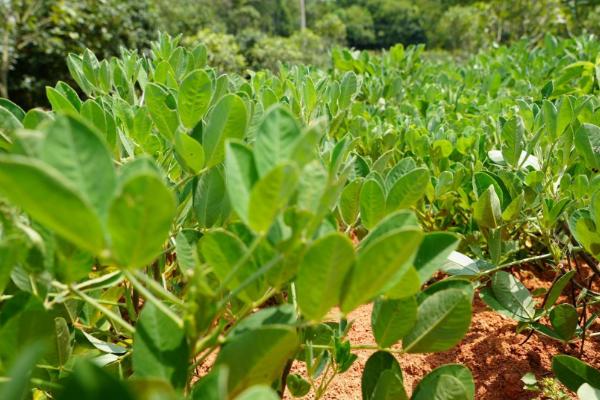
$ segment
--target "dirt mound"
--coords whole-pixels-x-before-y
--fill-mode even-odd
[[[402,354],[397,356],[403,371],[405,386],[410,394],[421,378],[436,367],[449,363],[462,363],[472,371],[476,386],[476,400],[534,399],[538,394],[523,390],[522,376],[531,371],[538,379],[551,375],[551,358],[558,353],[580,356],[580,340],[566,345],[539,334],[534,334],[525,342],[528,333],[516,334],[517,323],[489,309],[476,294],[473,306],[473,316],[469,332],[457,346],[447,352],[430,354]],[[373,351],[369,350],[357,350],[358,359],[348,372],[336,377],[323,399],[353,400],[361,398],[360,386],[361,376],[365,363]],[[372,305],[365,305],[352,312],[348,319],[354,322],[349,333],[349,339],[353,345],[375,344],[370,325]],[[515,274],[531,290],[550,287],[554,273],[535,273],[528,269],[522,269]],[[600,367],[600,347],[597,341],[587,339],[581,359],[598,368]],[[304,369],[303,363],[297,363],[292,368],[293,372],[302,374]],[[570,296],[568,287],[560,301],[568,301]],[[313,398],[311,393],[307,398]]]

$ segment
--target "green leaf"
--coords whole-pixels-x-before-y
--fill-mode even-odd
[[[230,396],[235,396],[250,386],[258,384],[271,384],[275,378],[280,377],[287,361],[295,354],[299,346],[298,338],[295,328],[271,326],[265,326],[237,335],[225,343],[220,352],[215,363],[216,367],[223,364],[229,368],[229,376],[228,387]]]
[[[425,168],[416,168],[399,178],[391,188],[386,199],[386,209],[388,213],[396,210],[413,206],[423,197],[429,183],[429,170]]]
[[[13,102],[8,99],[4,98],[0,98],[0,107],[5,109],[9,111],[17,120],[22,122],[26,114],[24,110],[19,106]]]
[[[279,400],[280,398],[276,392],[270,387],[266,385],[257,385],[243,391],[235,400]]]
[[[96,128],[101,135],[111,148],[114,148],[116,143],[116,130],[114,126],[114,121],[111,121],[112,117],[104,111],[97,101],[89,99],[83,103],[80,110],[81,116],[87,120],[92,126]]]
[[[192,387],[192,391],[190,396],[190,400],[227,400],[227,390],[228,370],[227,366],[213,367],[208,374],[204,376]]]
[[[119,355],[127,353],[127,348],[112,343],[103,341],[83,331],[80,331],[90,343],[97,349],[105,353],[115,354],[119,354]]]
[[[364,227],[370,230],[386,215],[386,203],[384,189],[376,179],[370,178],[363,183],[360,193],[360,211],[361,221]]]
[[[62,383],[63,389],[56,398],[59,400],[71,400],[83,398],[91,400],[116,399],[129,400],[134,400],[135,397],[125,383],[101,368],[89,361],[81,360],[74,365],[72,373]]]
[[[302,397],[308,394],[311,388],[310,383],[297,374],[289,374],[286,380],[287,388],[292,396],[297,397]]]
[[[261,177],[265,175],[273,168],[281,162],[290,160],[297,143],[301,138],[301,133],[300,128],[296,120],[288,109],[282,106],[275,106],[266,113],[257,130],[256,135],[256,140],[254,148],[254,154],[258,172]]]
[[[0,148],[9,148],[11,141],[10,137],[12,136],[9,134],[18,129],[23,127],[20,121],[7,109],[1,106],[0,107]]]
[[[472,375],[469,369],[462,365],[458,364],[447,364],[435,369],[425,376],[419,383],[415,389],[411,400],[447,399],[466,400],[473,400],[475,393],[475,386]],[[445,387],[447,382],[441,378],[445,376],[449,376],[455,378],[463,390],[459,390],[460,396],[452,396],[452,391],[443,389],[451,389]]]
[[[557,110],[555,106],[552,102],[548,100],[544,100],[542,106],[542,113],[543,119],[545,126],[546,131],[551,138],[555,139],[557,136]]]
[[[500,200],[493,185],[490,185],[481,195],[474,206],[473,217],[480,227],[493,229],[499,227],[502,221],[502,212],[500,204]]]
[[[564,289],[576,273],[577,271],[573,270],[564,274],[556,280],[550,289],[545,303],[544,308],[547,310],[554,305],[557,300]]]
[[[459,239],[457,235],[445,232],[433,232],[425,235],[419,249],[414,262],[414,266],[418,273],[422,285],[438,270],[447,262],[448,257],[457,247],[459,243]]]
[[[272,307],[264,308],[244,318],[228,333],[227,338],[230,339],[234,336],[262,327],[272,325],[288,325],[293,326],[297,321],[298,317],[294,305],[290,304],[284,304]]]
[[[319,321],[331,308],[339,303],[345,276],[355,261],[354,249],[351,241],[341,233],[333,232],[314,241],[308,248],[303,258],[298,271],[296,282],[296,288],[298,304],[303,314],[311,320]]]
[[[98,215],[102,220],[106,215],[110,200],[113,196],[116,184],[116,176],[111,155],[105,143],[101,140],[98,132],[83,122],[73,117],[59,117],[47,128],[47,133],[41,146],[40,158],[58,171],[77,188],[87,202],[91,204]]]
[[[339,209],[342,219],[347,226],[352,226],[358,219],[360,208],[360,195],[363,183],[362,177],[352,181],[344,187],[339,202]]]
[[[340,109],[343,109],[347,107],[351,104],[352,99],[358,88],[357,75],[353,72],[350,71],[345,73],[340,83],[340,94],[338,98],[338,104]]]
[[[175,322],[151,302],[146,302],[139,316],[133,340],[133,364],[134,376],[145,378],[161,378],[167,380],[176,388],[182,388],[186,385],[187,377],[189,351],[183,328],[179,327]]]
[[[600,127],[587,123],[583,123],[575,133],[574,141],[576,150],[583,159],[587,168],[593,168],[600,169]]]
[[[510,165],[514,167],[518,166],[521,160],[521,156],[524,146],[524,128],[522,119],[519,117],[513,117],[503,125],[501,135],[503,141],[502,152],[505,161]]]
[[[172,221],[175,215],[175,200],[172,192],[168,189],[159,176],[145,171],[140,173],[135,173],[122,179],[119,189],[110,206],[107,224],[111,239],[111,249],[113,256],[121,266],[132,268],[142,267],[152,262],[162,251],[162,247],[168,236]]]
[[[208,263],[213,269],[214,272],[221,282],[230,279],[225,285],[228,289],[233,290],[238,287],[241,283],[255,272],[256,268],[250,260],[234,271],[234,269],[238,263],[245,255],[247,251],[246,247],[243,242],[231,233],[223,230],[216,230],[206,234],[202,239],[201,244],[202,253]],[[260,291],[260,280],[247,287],[237,296],[245,301],[250,302],[259,298],[262,293]]]
[[[421,286],[421,282],[417,270],[411,265],[402,276],[399,282],[398,282],[393,286],[386,289],[383,294],[390,299],[400,299],[408,297],[414,295],[419,292]]]
[[[194,191],[193,204],[195,213],[200,226],[206,228],[217,225],[225,221],[230,213],[230,207],[229,198],[227,194],[223,168],[219,167],[215,167],[206,172],[199,177]]]
[[[383,394],[385,386],[386,392],[393,386],[399,387],[404,393],[402,371],[398,362],[391,353],[381,351],[377,351],[370,356],[365,365],[361,379],[362,400],[378,399],[382,399],[386,398]],[[391,397],[397,399],[407,398],[405,394],[404,397]],[[387,372],[391,373],[391,376],[383,376]],[[390,381],[391,377],[396,378]],[[375,396],[378,391],[379,395]]]
[[[168,104],[170,96],[169,92],[153,82],[146,85],[144,92],[145,101],[152,120],[156,126],[161,135],[170,142],[174,137],[176,131],[179,126],[179,118],[176,110],[169,106]]]
[[[23,128],[32,130],[34,129],[38,129],[44,121],[48,121],[52,119],[49,113],[46,112],[41,109],[35,108],[28,111],[23,120]],[[0,129],[1,132],[1,126]]]
[[[266,233],[274,222],[276,217],[279,213],[287,204],[295,190],[298,182],[298,171],[296,167],[291,164],[282,164],[271,170],[258,181],[251,190],[249,205],[249,217],[248,221],[250,226],[255,232],[263,234]]]
[[[30,379],[37,362],[42,356],[45,350],[44,343],[40,341],[30,345],[21,352],[15,362],[8,371],[8,380],[0,384],[0,398],[10,400],[14,399],[19,400],[26,399],[30,391]]]
[[[415,215],[412,211],[404,210],[403,210],[390,214],[380,221],[359,244],[360,248],[365,248],[374,241],[379,238],[390,232],[405,228],[421,228]]]
[[[498,271],[492,278],[492,283],[491,287],[494,297],[498,302],[508,313],[508,315],[519,320],[526,321],[532,320],[535,315],[535,302],[527,289],[511,274],[504,271]]]
[[[596,388],[592,386],[587,383],[585,383],[581,385],[577,391],[578,398],[581,400],[600,400],[600,389]]]
[[[371,319],[371,323],[373,334],[378,345],[383,348],[391,347],[411,331],[417,319],[417,311],[418,307],[416,298],[413,296],[402,299],[379,299],[375,301],[372,312]]]
[[[39,161],[20,156],[14,156],[0,155],[0,192],[10,201],[21,208],[42,224],[73,243],[96,254],[100,254],[104,248],[105,243],[103,230],[99,219],[92,207],[83,197],[72,183],[68,181],[53,168],[46,164]]]
[[[419,304],[417,322],[409,334],[403,338],[403,350],[409,353],[430,352],[445,351],[457,344],[469,329],[471,318],[471,296],[459,289],[450,288],[438,291],[428,296]]]
[[[178,107],[181,120],[184,126],[191,129],[203,118],[210,104],[212,96],[212,83],[210,78],[207,73],[202,70],[194,70],[185,77],[180,86],[178,96]]]
[[[226,139],[244,139],[248,121],[246,106],[241,98],[233,94],[228,94],[221,98],[210,113],[206,127],[203,133],[203,144],[206,156],[206,166],[211,167],[218,164],[223,161],[225,150],[224,148]]]
[[[59,91],[51,87],[46,87],[46,94],[54,112],[59,113],[69,113],[73,115],[78,114],[78,111],[72,103],[68,100],[66,96]]]
[[[344,292],[341,308],[346,313],[370,300],[380,293],[392,287],[400,281],[410,267],[422,238],[422,234],[419,229],[407,228],[402,230],[393,231],[375,240],[368,247],[360,249],[356,265],[349,273],[349,282]]]
[[[193,138],[184,133],[176,132],[175,135],[175,150],[183,162],[183,166],[187,168],[196,174],[199,173],[204,165],[204,150],[201,144]]]
[[[408,400],[408,398],[401,379],[393,370],[386,370],[381,373],[378,381],[371,399],[374,400]]]
[[[550,311],[549,318],[553,328],[558,335],[565,341],[570,340],[574,335],[578,326],[578,319],[579,317],[576,309],[571,304],[565,303],[556,306]]]
[[[553,357],[552,364],[552,370],[559,381],[569,389],[576,392],[580,386],[586,383],[596,388],[600,388],[600,371],[574,357],[566,355],[558,355]]]
[[[56,364],[62,367],[68,362],[71,356],[73,350],[73,346],[71,338],[71,334],[68,327],[67,323],[65,319],[61,317],[57,317],[55,320],[55,328]]]
[[[191,243],[186,236],[185,231],[180,231],[177,235],[175,241],[176,252],[177,260],[178,264],[183,272],[188,271],[195,271],[199,267],[200,263],[197,251],[196,246]]]
[[[225,174],[227,182],[227,189],[232,207],[242,221],[247,224],[249,223],[249,215],[248,211],[250,199],[250,194],[253,186],[258,179],[258,173],[254,161],[252,150],[241,142],[230,141],[226,143],[225,160]]]

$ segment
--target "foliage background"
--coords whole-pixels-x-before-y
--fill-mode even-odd
[[[209,50],[211,64],[224,71],[243,72],[247,69],[276,68],[280,61],[328,66],[329,61],[328,50],[336,46],[347,46],[359,49],[380,50],[401,43],[405,45],[423,43],[432,48],[450,51],[454,53],[475,52],[491,46],[513,42],[526,36],[534,44],[547,32],[560,36],[569,36],[585,32],[600,34],[600,0],[493,0],[483,1],[461,0],[305,0],[307,29],[300,30],[300,0],[0,0],[0,96],[9,97],[26,108],[45,104],[44,87],[58,80],[70,81],[64,55],[70,52],[79,53],[87,46],[100,57],[118,55],[121,46],[147,52],[149,42],[159,30],[183,37],[183,43],[190,46],[202,41]]]

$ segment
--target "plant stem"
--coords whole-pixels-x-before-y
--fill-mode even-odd
[[[364,350],[383,351],[396,354],[404,354],[404,351],[400,349],[386,348],[382,348],[376,345],[366,344],[360,344],[358,345],[351,345],[351,350]],[[333,346],[325,345],[313,345],[315,344],[309,346],[316,349],[333,350]],[[306,345],[301,345],[301,347],[309,347]]]
[[[75,286],[71,285],[70,290],[80,298],[104,314],[115,323],[122,327],[130,333],[134,333],[135,329],[132,325],[125,321],[118,315],[109,309],[102,305],[95,299],[87,295],[83,292],[76,288]]]
[[[134,287],[138,291],[146,298],[146,300],[153,304],[158,308],[166,315],[176,323],[178,327],[183,328],[184,325],[183,320],[161,301],[157,298],[144,286],[139,282],[131,272],[125,270],[124,274]]]
[[[134,274],[136,278],[142,281],[153,291],[155,295],[161,296],[164,299],[169,301],[180,306],[185,307],[185,303],[183,301],[167,290],[161,285],[153,279],[152,279],[142,272],[140,271],[135,271]]]
[[[519,260],[500,265],[494,268],[484,271],[481,275],[487,275],[498,271],[503,269],[522,264],[534,261],[546,259],[553,257],[553,255],[549,253],[541,255],[534,256]]]
[[[262,239],[262,235],[257,235],[256,237],[248,248],[245,254],[240,259],[225,278],[221,284],[221,290],[227,286],[243,266],[249,259],[259,244]]]

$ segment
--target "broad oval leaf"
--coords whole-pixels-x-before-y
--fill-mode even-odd
[[[113,196],[116,184],[116,176],[111,155],[106,145],[100,138],[99,133],[85,123],[71,116],[61,117],[56,119],[47,129],[47,133],[41,146],[40,155],[41,159],[58,170],[62,175],[72,183],[92,206],[102,219],[106,216],[110,200]]]
[[[409,353],[432,352],[447,350],[457,344],[468,330],[471,322],[471,297],[462,290],[452,288],[438,291],[427,297],[419,304],[417,321],[410,333],[403,338],[403,350]]]
[[[289,161],[298,141],[301,137],[301,133],[300,128],[296,120],[289,110],[279,105],[272,108],[266,113],[257,130],[254,151],[257,169],[260,176],[263,176],[278,164],[285,161]]]
[[[559,381],[569,389],[575,392],[580,388],[580,386],[586,383],[596,388],[600,388],[600,371],[596,369],[584,362],[574,357],[566,355],[558,355],[553,357],[552,364],[552,370]]]
[[[162,378],[169,382],[176,388],[183,388],[187,381],[189,349],[183,328],[178,326],[174,321],[151,302],[146,302],[139,316],[133,340],[133,364],[134,376],[146,378]]]
[[[565,303],[556,306],[550,311],[549,318],[553,328],[558,335],[565,341],[570,340],[574,335],[578,326],[578,321],[579,317],[576,309],[571,304]]]
[[[287,204],[295,190],[298,182],[298,170],[293,164],[282,164],[269,171],[269,173],[263,176],[253,187],[250,194],[249,211],[248,221],[251,228],[258,233],[265,234],[274,222],[278,214]]]
[[[367,247],[360,250],[356,265],[349,273],[349,282],[344,292],[341,307],[342,311],[347,312],[370,300],[387,288],[392,287],[400,281],[413,261],[417,249],[422,239],[422,232],[413,227],[389,233],[375,240]]]
[[[141,267],[150,263],[161,253],[163,244],[167,238],[172,221],[175,215],[175,199],[172,192],[168,189],[159,176],[144,171],[128,177],[120,184],[120,188],[113,200],[109,209],[107,226],[110,234],[112,255],[121,266],[132,268]]]
[[[181,159],[184,166],[196,174],[199,173],[204,165],[204,149],[200,143],[190,136],[184,133],[176,132],[175,135],[175,150]]]
[[[173,140],[176,131],[179,126],[179,118],[176,110],[173,109],[168,105],[170,93],[159,85],[152,83],[150,83],[145,86],[144,92],[146,104],[151,117],[160,134],[164,136],[169,142]]]
[[[398,362],[391,353],[383,351],[377,351],[371,355],[365,364],[361,379],[361,384],[362,400],[368,400],[378,398],[383,398],[384,387],[385,385],[387,390],[390,386],[400,387],[404,392],[402,371]],[[383,375],[387,372],[392,374],[389,378]],[[392,375],[395,379],[391,382],[389,381]],[[393,397],[397,399],[401,399],[404,397]],[[379,396],[374,397],[378,391]]]
[[[249,216],[248,212],[251,190],[258,178],[258,174],[251,149],[241,142],[230,141],[226,143],[225,160],[225,174],[227,185],[226,185],[232,208],[243,222],[249,224]]]
[[[241,240],[231,233],[223,230],[215,230],[208,233],[202,238],[201,243],[202,254],[216,275],[224,286],[231,290],[236,289],[244,280],[248,278],[257,270],[251,259],[242,265],[239,265],[240,260],[243,258],[248,250]],[[250,302],[259,298],[261,294],[261,280],[259,279],[244,289],[238,296],[243,301]]]
[[[321,319],[331,308],[339,303],[345,276],[355,261],[355,256],[352,243],[347,237],[340,233],[335,232],[320,238],[312,243],[307,250],[300,264],[296,281],[296,287],[298,304],[303,314],[310,319],[317,321]]]
[[[105,247],[104,233],[98,216],[89,202],[85,200],[74,185],[68,181],[53,168],[46,164],[39,161],[20,156],[0,155],[0,192],[14,204],[19,206],[36,220],[66,239],[80,247],[99,255]]]
[[[297,351],[299,344],[298,336],[294,328],[279,326],[265,326],[235,336],[224,344],[215,362],[216,366],[224,365],[228,367],[229,371],[228,387],[230,396],[235,396],[248,387],[259,384],[271,384],[275,378],[281,376],[286,363]]]
[[[504,271],[499,271],[492,276],[491,293],[492,297],[488,303],[488,292],[482,291],[482,298],[490,306],[503,314],[521,321],[529,321],[533,319],[535,315],[535,303],[529,291],[511,274]]]
[[[214,226],[225,221],[230,213],[230,204],[223,170],[220,166],[211,169],[198,177],[197,185],[194,189],[193,205],[196,217],[200,226],[206,228]]]
[[[218,164],[223,161],[225,152],[224,148],[226,139],[243,139],[245,135],[248,122],[247,110],[244,101],[238,96],[233,94],[229,94],[222,97],[217,103],[210,113],[206,127],[203,132],[203,144],[206,156],[206,166],[211,167]]]
[[[357,221],[360,210],[360,195],[363,183],[362,177],[354,180],[344,187],[339,200],[339,209],[342,219],[347,226],[352,226]]]
[[[470,370],[464,366],[459,364],[447,364],[433,370],[422,379],[414,390],[412,400],[446,399],[467,400],[473,400],[475,395],[475,386],[472,375]],[[462,396],[452,396],[452,392],[448,391],[448,396],[444,397],[445,381],[441,378],[445,376],[450,376],[456,379],[464,391],[457,391],[463,394]]]
[[[361,221],[364,227],[370,230],[385,216],[386,209],[385,202],[386,204],[384,188],[376,179],[367,179],[362,186],[360,193],[360,211]]]
[[[180,86],[178,96],[178,107],[182,124],[186,127],[191,129],[203,118],[210,104],[212,95],[212,81],[206,72],[202,70],[194,70],[185,77]]]
[[[418,273],[422,284],[426,282],[430,277],[446,263],[449,256],[457,247],[459,243],[459,239],[457,235],[446,232],[433,232],[425,235],[419,249],[414,262],[414,266]]]
[[[416,168],[399,178],[391,188],[386,198],[386,207],[388,213],[396,210],[413,206],[423,197],[429,183],[429,170],[425,168]]]
[[[498,227],[502,221],[502,212],[499,198],[493,185],[490,185],[481,195],[474,206],[473,217],[480,227],[493,229]]]
[[[379,299],[375,301],[371,316],[371,323],[373,334],[378,345],[383,348],[391,347],[411,331],[417,319],[417,315],[418,305],[415,297],[411,296],[403,299]]]
[[[266,385],[255,385],[243,391],[240,395],[236,397],[236,400],[279,400],[280,398],[276,392],[270,387]]]

